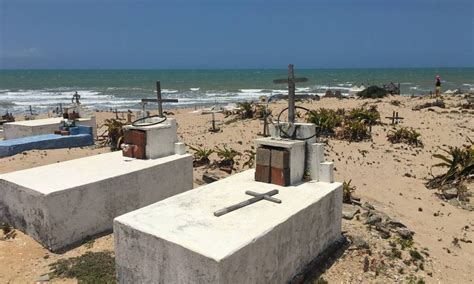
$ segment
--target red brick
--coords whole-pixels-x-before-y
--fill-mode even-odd
[[[290,185],[290,170],[289,168],[285,169],[271,168],[271,183],[274,184],[282,186],[286,186]]]
[[[261,182],[270,183],[270,167],[268,166],[258,165],[257,163],[255,173],[255,181]]]

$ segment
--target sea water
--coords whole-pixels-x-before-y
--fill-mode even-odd
[[[180,102],[167,104],[166,107],[188,107],[196,105],[211,105],[216,103],[223,104],[231,102],[256,100],[260,97],[274,94],[287,93],[287,86],[273,84],[273,79],[287,78],[287,69],[273,70],[263,70],[0,70],[0,115],[5,112],[22,113],[28,110],[30,105],[37,112],[45,112],[55,109],[60,104],[65,105],[71,102],[72,95],[77,91],[81,96],[81,102],[94,110],[114,110],[141,109],[140,98],[156,98],[156,80],[161,81],[163,98],[177,98]],[[376,84],[380,86],[391,82],[400,83],[402,95],[425,95],[434,90],[435,76],[441,75],[443,91],[457,89],[468,91],[474,87],[474,68],[417,68],[415,69],[295,69],[295,76],[300,77],[307,77],[310,81],[297,84],[297,93],[323,95],[327,89],[339,90],[346,95],[353,86]]]

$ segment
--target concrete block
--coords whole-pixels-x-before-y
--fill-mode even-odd
[[[176,142],[175,145],[175,154],[180,155],[182,155],[186,154],[186,148],[184,143],[182,142]]]
[[[257,165],[270,166],[271,160],[271,153],[270,149],[265,148],[261,147],[258,147],[256,153],[256,163]]]
[[[305,171],[305,142],[297,140],[276,139],[269,137],[267,138],[260,138],[255,140],[257,147],[264,146],[270,148],[275,148],[284,149],[289,152],[289,157],[291,184],[302,182]]]
[[[312,180],[319,180],[320,163],[324,162],[325,157],[324,156],[324,143],[313,143],[311,146],[312,151],[311,152],[311,162],[310,175]]]
[[[49,165],[0,175],[0,219],[4,220],[30,236],[50,250],[59,251],[74,245],[88,238],[112,230],[112,218],[191,189],[193,185],[192,155],[172,155],[158,159],[140,160],[127,158],[119,151]]]
[[[286,150],[271,149],[271,166],[272,168],[283,169],[289,169],[290,165],[289,152]]]
[[[332,162],[324,162],[320,164],[319,179],[319,181],[329,183],[333,183],[334,181],[334,163]]]
[[[54,133],[55,130],[59,130],[63,118],[58,117],[56,118],[38,119],[21,121],[6,123],[3,125],[4,129],[4,136],[5,140],[33,136],[50,134]],[[97,138],[97,129],[96,120],[95,116],[84,118],[80,118],[76,121],[76,125],[88,126],[92,127],[92,133],[94,138]]]
[[[117,275],[119,283],[285,283],[296,273],[341,236],[342,194],[342,185],[338,183],[321,183],[312,181],[288,187],[282,187],[272,184],[253,182],[254,170],[249,170],[164,200],[121,216],[114,219],[114,234]],[[283,202],[279,204],[263,200],[219,217],[214,217],[213,212],[250,198],[244,192],[248,190],[263,193],[278,188],[279,193],[273,196]]]
[[[291,184],[291,173],[289,168],[281,169],[272,167],[271,170],[271,183],[274,184],[282,186],[287,186]]]
[[[257,164],[256,166],[255,175],[255,181],[260,182],[270,183],[271,181],[271,170],[270,166],[266,166]]]
[[[159,158],[175,154],[175,143],[178,142],[177,135],[177,126],[175,118],[169,118],[161,124],[152,125],[148,126],[141,125],[135,126],[130,125],[124,126],[124,131],[129,130],[138,130],[146,132],[146,144],[145,151],[147,159],[152,159]],[[144,123],[156,122],[154,117],[151,121],[144,121]],[[161,118],[156,118],[157,120],[161,120]]]

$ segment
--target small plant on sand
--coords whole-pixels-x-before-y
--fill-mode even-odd
[[[255,116],[256,118],[260,118],[261,119],[266,117],[270,115],[271,115],[272,111],[269,109],[264,105],[257,105],[256,107]]]
[[[376,105],[372,105],[368,109],[364,108],[358,108],[352,109],[348,115],[348,118],[352,120],[357,120],[364,123],[368,125],[374,125],[378,123],[380,119],[380,114],[378,110]]]
[[[76,278],[79,283],[116,283],[115,274],[115,261],[112,252],[106,251],[101,252],[87,252],[81,256],[67,259],[62,259],[50,265],[52,271],[49,275],[53,278],[55,277],[62,278]]]
[[[241,156],[241,153],[233,149],[229,149],[225,146],[222,147],[224,148],[216,148],[215,152],[221,160],[219,163],[220,166],[224,166],[232,168],[235,163],[235,159],[237,156]]]
[[[209,156],[213,153],[215,152],[213,151],[215,150],[198,147],[189,146],[190,149],[196,152],[194,154],[194,158],[193,165],[196,166],[205,165],[210,163],[210,161]]]
[[[238,112],[240,115],[242,119],[254,118],[253,117],[255,112],[253,104],[250,102],[243,102],[238,104],[239,111]]]
[[[355,186],[351,186],[351,182],[352,180],[347,181],[349,182],[344,181],[343,184],[343,202],[346,203],[352,203],[352,194],[356,189],[356,187]]]
[[[16,232],[14,228],[9,224],[5,222],[0,222],[0,230],[2,230],[3,234],[3,235],[0,239],[0,240],[4,240],[13,239],[16,237]]]
[[[412,128],[404,127],[400,127],[402,128],[394,129],[390,130],[387,135],[388,140],[392,143],[404,143],[418,147],[422,147],[423,145],[422,141],[420,139],[421,134],[416,131]]]
[[[315,124],[317,128],[318,135],[331,135],[335,133],[335,128],[341,126],[344,120],[344,116],[338,111],[322,108],[318,110],[313,110],[309,111],[306,118],[306,122]]]
[[[119,150],[123,139],[123,129],[124,123],[118,119],[105,119],[104,124],[100,126],[100,128],[104,127],[107,129],[100,136],[105,138],[104,144],[109,146],[113,152],[114,151]]]
[[[370,132],[368,127],[364,122],[356,120],[349,120],[345,122],[341,132],[339,133],[339,137],[342,139],[350,141],[360,141],[368,139],[371,137]]]
[[[440,149],[448,155],[436,154],[432,156],[442,161],[432,167],[444,167],[448,168],[446,173],[434,177],[426,184],[428,188],[439,188],[446,184],[455,185],[459,190],[463,190],[462,184],[463,182],[473,178],[474,170],[474,144],[470,139],[469,141],[470,145],[465,145],[462,147],[451,147],[448,149]]]

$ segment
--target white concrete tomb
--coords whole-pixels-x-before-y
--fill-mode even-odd
[[[162,147],[173,149],[164,156],[154,159],[135,159],[122,156],[122,151],[103,154],[34,168],[0,175],[0,219],[5,220],[32,237],[50,250],[55,251],[66,249],[88,238],[112,230],[113,218],[120,215],[183,192],[193,188],[193,179],[192,156],[185,152],[183,143],[172,141]],[[157,139],[162,133],[158,131],[146,139]]]
[[[254,169],[227,178],[169,198],[118,217],[114,221],[114,233],[117,275],[120,283],[284,283],[341,236],[342,194],[342,184],[335,182],[322,182],[329,177],[316,176],[314,180],[307,182],[299,182],[286,187],[254,181]],[[262,200],[219,217],[213,216],[215,211],[251,198],[245,191],[264,193],[275,189],[279,190],[278,194],[271,196],[281,200],[280,204]]]
[[[59,130],[63,118],[58,117],[56,118],[51,118],[30,120],[11,122],[3,124],[4,129],[4,133],[3,135],[5,140],[40,135],[49,134],[53,134],[55,130]],[[80,125],[89,126],[93,128],[93,135],[95,139],[97,136],[97,128],[95,116],[90,117],[77,119],[76,125]]]

